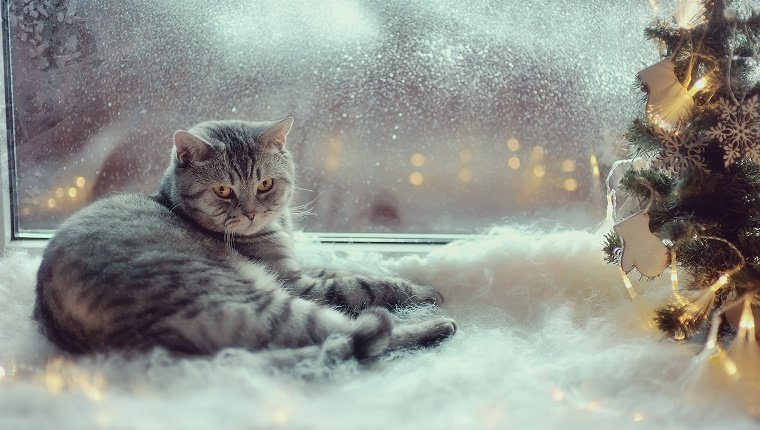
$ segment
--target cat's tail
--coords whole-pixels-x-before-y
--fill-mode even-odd
[[[394,326],[390,312],[383,308],[367,308],[354,321],[352,331],[346,340],[326,339],[322,349],[325,354],[332,354],[335,359],[347,359],[352,357],[361,362],[370,361],[392,350],[433,346],[456,333],[456,325],[453,319],[447,318],[438,318],[415,324],[407,324]],[[350,351],[350,357],[340,357],[337,351],[341,351],[345,354]]]
[[[278,367],[289,367],[309,361],[320,363],[335,363],[352,359],[365,363],[370,362],[390,351],[398,349],[421,348],[433,346],[453,335],[457,328],[454,320],[444,317],[413,324],[394,325],[390,312],[383,308],[368,308],[361,312],[352,323],[352,329],[347,333],[335,333],[327,337],[322,344],[298,348],[270,350],[261,352],[268,362]]]

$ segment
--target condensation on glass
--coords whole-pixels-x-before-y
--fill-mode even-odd
[[[653,1],[567,0],[530,5],[520,1],[400,0],[382,1],[177,1],[13,0],[6,4],[9,21],[11,83],[15,142],[15,211],[19,233],[53,229],[67,216],[92,200],[119,192],[153,192],[168,159],[173,131],[207,119],[275,120],[292,114],[296,122],[288,143],[299,165],[297,204],[308,206],[299,222],[305,230],[331,232],[462,233],[480,231],[494,224],[545,222],[588,227],[603,216],[602,186],[598,171],[619,156],[620,136],[639,106],[640,93],[633,89],[635,74],[657,56],[640,31],[654,17]]]

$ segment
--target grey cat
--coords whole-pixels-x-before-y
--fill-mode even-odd
[[[294,187],[294,163],[285,143],[293,121],[289,118],[272,123],[233,121],[205,122],[175,133],[170,162],[156,196],[129,193],[94,202],[63,223],[47,245],[37,277],[37,295],[34,315],[47,338],[69,353],[142,350],[159,346],[178,353],[209,354],[230,346],[269,351],[294,360],[324,354],[337,359],[371,359],[392,349],[429,345],[455,334],[456,324],[449,318],[437,317],[421,323],[395,326],[388,310],[400,306],[442,303],[442,296],[434,289],[394,278],[374,277],[301,267],[293,256],[292,225],[289,207]]]

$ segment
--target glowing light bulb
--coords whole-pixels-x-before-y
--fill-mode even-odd
[[[81,188],[85,186],[86,182],[85,178],[81,176],[80,176],[76,178],[75,183],[77,187]]]
[[[539,178],[543,177],[545,174],[545,170],[544,166],[540,165],[534,167],[533,172],[534,175]]]
[[[670,274],[671,286],[673,294],[676,295],[679,293],[679,286],[677,273],[676,260],[676,256],[675,251],[671,251],[670,255],[671,261],[670,270]]]
[[[688,91],[691,96],[693,96],[698,92],[706,87],[707,83],[707,78],[703,77],[695,82],[692,86]]]
[[[620,273],[623,280],[624,285],[631,298],[631,299],[635,299],[637,297],[637,293],[633,287],[631,282],[625,271],[622,270],[622,268],[618,267]]]
[[[73,187],[71,187],[68,189],[68,193],[69,197],[74,198],[77,196],[77,189]]]
[[[512,137],[507,141],[507,145],[508,149],[514,152],[518,151],[520,148],[520,143],[517,138]]]

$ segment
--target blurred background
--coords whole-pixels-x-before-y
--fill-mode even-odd
[[[304,230],[317,232],[476,233],[498,223],[528,223],[549,226],[589,227],[604,218],[603,177],[610,164],[623,155],[621,134],[643,105],[642,93],[634,86],[637,72],[658,59],[657,48],[643,38],[643,28],[660,13],[657,1],[569,0],[531,2],[470,0],[331,0],[307,2],[299,0],[122,0],[10,0],[9,5],[11,92],[14,113],[16,214],[19,233],[52,230],[68,215],[94,199],[126,191],[154,192],[168,159],[173,131],[210,119],[276,120],[291,115],[296,119],[287,145],[297,159],[299,192],[294,203],[311,208],[298,222]]]

